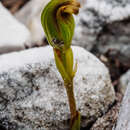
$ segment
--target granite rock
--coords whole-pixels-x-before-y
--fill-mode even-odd
[[[127,87],[130,82],[130,70],[129,70],[124,74],[122,75],[119,82],[120,88],[119,87],[120,92],[124,95]]]
[[[22,9],[17,12],[16,11],[15,17],[19,20],[30,30],[31,34],[31,38],[32,46],[37,45],[41,45],[43,42],[43,38],[44,40],[45,36],[41,23],[41,13],[46,4],[51,0],[32,0],[28,2]]]
[[[129,115],[130,111],[130,83],[129,83],[126,90],[125,95],[123,99],[122,105],[120,110],[118,119],[116,128],[114,129],[117,130],[129,130],[130,128],[130,113]]]
[[[70,115],[68,103],[66,94],[61,77],[56,68],[53,55],[53,50],[51,47],[47,46],[48,47],[31,49],[24,51],[12,53],[0,56],[0,62],[1,60],[0,69],[0,128],[5,128],[3,129],[8,130],[8,128],[12,128],[14,130],[68,130]],[[115,99],[115,93],[112,85],[110,79],[108,69],[93,55],[80,47],[72,47],[74,54],[74,58],[78,63],[78,68],[74,82],[74,89],[75,95],[77,102],[77,109],[81,112],[82,122],[81,124],[82,128],[87,127],[100,116],[105,113],[108,109],[113,103]]]
[[[23,24],[16,20],[16,19],[1,3],[0,1],[0,54],[5,53],[11,52],[12,51],[17,51],[22,50],[26,48],[26,46],[29,46],[30,42],[30,33],[29,31]]]
[[[90,0],[84,1],[86,0],[81,0],[82,3],[82,7],[78,16],[76,18],[78,19],[76,20],[77,26],[75,32],[75,36],[73,42],[75,44],[83,47],[89,50],[95,51],[99,53],[105,53],[110,50],[115,50],[117,54],[118,52],[118,57],[120,61],[130,65],[130,29],[129,31],[130,23],[130,18],[129,20],[130,14],[130,4],[129,0]]]

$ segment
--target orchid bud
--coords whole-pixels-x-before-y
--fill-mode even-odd
[[[72,15],[73,14],[78,14],[80,5],[79,2],[78,2],[74,0],[51,0],[46,6],[43,11],[41,17],[41,22],[48,41],[52,47],[54,47],[56,49],[67,49],[69,48],[71,44],[75,26],[74,19]]]

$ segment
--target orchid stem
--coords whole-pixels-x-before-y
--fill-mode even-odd
[[[77,110],[76,109],[76,105],[75,98],[73,90],[73,81],[69,83],[64,83],[66,90],[68,98],[69,106],[71,114],[71,119],[72,119],[76,116]]]

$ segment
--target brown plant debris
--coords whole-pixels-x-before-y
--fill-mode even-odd
[[[11,12],[11,13],[15,13],[17,11],[26,4],[29,0],[1,0],[1,1],[5,7],[9,9]]]

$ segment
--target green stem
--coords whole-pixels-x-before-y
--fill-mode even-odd
[[[70,127],[71,130],[80,130],[80,113],[77,111],[76,106],[75,98],[74,94],[73,85],[73,80],[70,82],[64,82],[64,83],[66,90],[68,98],[69,106],[71,114]]]
[[[73,90],[73,80],[72,82],[66,83],[64,83],[66,90],[68,98],[69,106],[71,114],[71,119],[75,118],[77,112],[76,107],[76,105],[75,98]]]
[[[73,81],[75,71],[74,73],[73,68],[73,53],[71,48],[67,49],[69,50],[62,51],[55,49],[54,48],[54,52],[55,60],[57,68],[59,71],[64,81],[64,86],[65,86],[68,99],[70,112],[71,114],[70,126],[71,130],[80,130],[80,114],[77,110],[76,108],[76,104],[75,99],[74,92],[73,88],[74,90]]]

